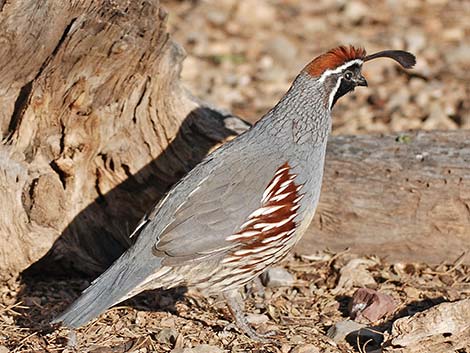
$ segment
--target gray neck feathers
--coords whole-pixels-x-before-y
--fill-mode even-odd
[[[290,89],[273,109],[266,114],[257,124],[257,128],[260,132],[265,131],[279,139],[291,139],[297,144],[319,145],[326,143],[326,139],[331,127],[330,110],[328,106],[329,93],[325,91],[325,85],[312,78],[308,73],[301,72],[294,81]]]

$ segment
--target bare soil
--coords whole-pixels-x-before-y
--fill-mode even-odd
[[[14,352],[145,352],[169,352],[173,349],[208,344],[222,348],[228,352],[290,352],[309,343],[313,344],[323,352],[359,352],[355,342],[335,342],[325,335],[331,326],[349,317],[347,306],[352,294],[360,284],[356,282],[346,286],[344,277],[340,282],[340,268],[358,256],[346,252],[338,254],[323,253],[305,257],[290,256],[281,265],[295,276],[295,285],[278,288],[265,288],[259,285],[253,286],[246,291],[246,308],[252,321],[262,321],[256,326],[259,332],[275,331],[278,345],[259,344],[250,340],[230,324],[232,320],[223,301],[218,298],[205,298],[181,288],[169,291],[154,291],[145,293],[109,310],[91,323],[76,331],[75,339],[68,329],[60,328],[55,330],[47,323],[71,302],[89,283],[87,279],[27,278],[22,282],[13,280],[2,285],[0,307],[0,342]],[[453,301],[470,297],[470,267],[460,264],[461,258],[455,263],[449,265],[429,266],[424,264],[386,264],[377,257],[364,259],[368,264],[366,270],[376,284],[368,282],[368,286],[393,297],[398,306],[394,313],[372,325],[379,333],[387,331],[395,319],[418,312],[445,301]],[[66,348],[75,341],[75,347]]]

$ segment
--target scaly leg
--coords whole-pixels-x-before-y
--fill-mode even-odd
[[[256,332],[250,325],[246,319],[244,312],[244,304],[240,294],[238,290],[232,290],[230,291],[224,292],[224,297],[227,303],[229,309],[235,321],[238,328],[249,337],[254,340],[259,342],[266,343],[275,343],[275,341],[266,337],[272,335],[272,332],[265,335],[262,335]]]

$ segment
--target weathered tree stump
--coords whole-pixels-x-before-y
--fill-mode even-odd
[[[198,162],[216,145],[248,128],[247,123],[196,100],[181,84],[178,77],[184,52],[169,36],[165,27],[165,14],[157,0],[115,1],[74,0],[70,2],[17,0],[13,2],[0,2],[0,132],[2,136],[0,147],[0,276],[16,275],[47,254],[43,263],[60,258],[85,273],[99,273],[130,244],[128,235],[138,220],[167,189]],[[324,191],[318,215],[300,249],[308,252],[326,246],[336,249],[351,246],[357,249],[398,258],[410,255],[415,259],[438,261],[452,259],[470,244],[469,185],[469,132],[419,134],[407,144],[396,142],[394,137],[340,137],[332,139],[329,148]]]
[[[214,145],[249,127],[244,122],[203,105],[185,91],[178,78],[184,51],[170,39],[165,27],[166,15],[157,1],[81,1],[67,2],[47,1],[38,3],[26,0],[4,3],[0,21],[0,92],[0,129],[3,139],[0,149],[0,202],[2,206],[0,221],[0,267],[2,275],[16,274],[44,256],[55,242],[53,257],[64,255],[76,264],[77,268],[85,272],[99,272],[129,245],[128,234],[137,221],[168,188],[205,156]]]

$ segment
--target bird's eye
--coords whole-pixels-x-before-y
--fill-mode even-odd
[[[353,73],[350,71],[346,71],[344,75],[344,77],[346,80],[350,80],[352,79]]]

